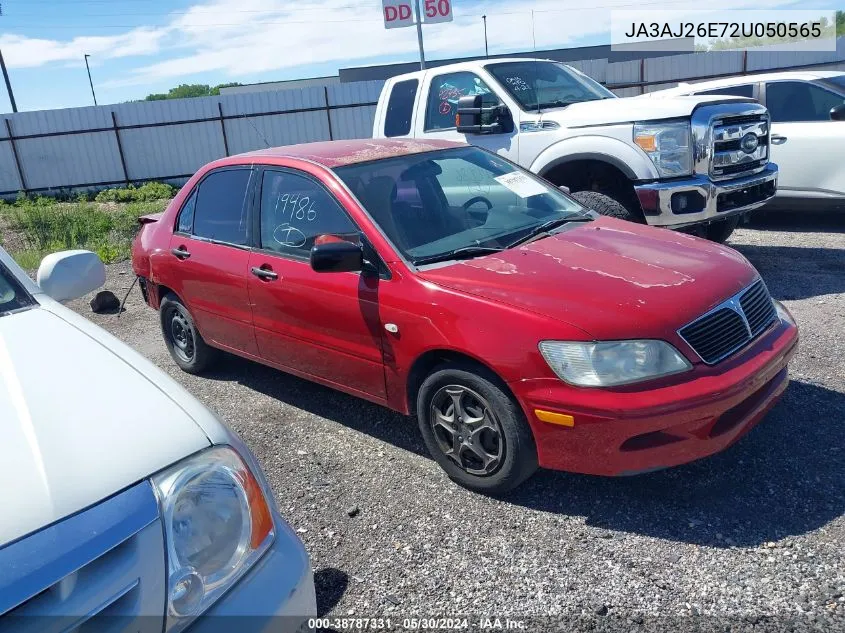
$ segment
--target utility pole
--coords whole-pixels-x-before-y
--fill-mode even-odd
[[[97,102],[93,84],[91,76],[90,69],[88,62],[89,54],[84,54],[85,63],[88,75],[89,81],[95,106],[97,106]]]
[[[484,34],[485,54],[485,58],[489,58],[488,44],[487,35],[487,18],[486,14],[482,16],[484,28]]]
[[[18,112],[11,85],[5,62],[2,56],[2,52],[0,52],[0,67],[2,67],[2,71],[6,86],[9,98],[13,113],[17,113]]]
[[[416,26],[420,57],[420,69],[424,71],[426,67],[422,31],[421,24],[422,26],[422,19],[419,0],[415,0],[415,10]]]

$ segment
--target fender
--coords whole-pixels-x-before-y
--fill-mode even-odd
[[[568,138],[554,143],[541,152],[530,166],[529,170],[543,176],[555,167],[570,162],[581,160],[596,160],[608,163],[618,168],[632,181],[643,180],[657,180],[659,176],[651,160],[640,150],[618,139],[601,135],[582,135]]]

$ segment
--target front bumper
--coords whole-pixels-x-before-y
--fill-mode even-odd
[[[261,632],[288,633],[307,630],[308,620],[316,616],[316,598],[313,574],[308,556],[301,542],[281,518],[275,515],[276,538],[272,546],[251,570],[207,611],[188,627],[187,633],[257,633]]]
[[[530,421],[541,467],[588,474],[617,476],[641,473],[686,463],[721,451],[747,433],[774,404],[788,384],[787,364],[797,348],[798,332],[794,323],[782,320],[747,349],[715,366],[698,365],[690,372],[666,379],[657,386],[642,387],[635,385],[610,389],[576,388],[550,377],[509,383]],[[541,422],[533,412],[538,409],[572,416],[575,425],[567,426]]]
[[[635,189],[648,225],[676,228],[719,220],[760,207],[774,197],[777,189],[778,166],[769,162],[762,172],[749,176],[721,181],[713,181],[705,176],[694,176],[687,179],[658,182],[636,185]]]

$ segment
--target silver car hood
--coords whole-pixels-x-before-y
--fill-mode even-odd
[[[3,518],[0,522],[0,546],[94,504],[211,444],[210,437],[225,440],[227,433],[217,419],[161,371],[106,332],[40,293],[40,307],[0,317],[0,500]]]

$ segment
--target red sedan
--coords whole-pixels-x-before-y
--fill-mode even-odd
[[[146,218],[133,246],[133,265],[148,305],[159,310],[164,339],[176,363],[187,372],[200,373],[224,350],[416,416],[429,452],[454,480],[470,488],[495,493],[515,487],[539,467],[605,475],[633,474],[680,464],[720,451],[745,434],[769,409],[788,384],[787,363],[797,347],[797,327],[786,309],[772,298],[754,267],[737,251],[690,236],[599,216],[547,183],[498,156],[478,148],[444,142],[381,140],[329,142],[278,148],[230,157],[206,165],[187,183],[163,214]]]

